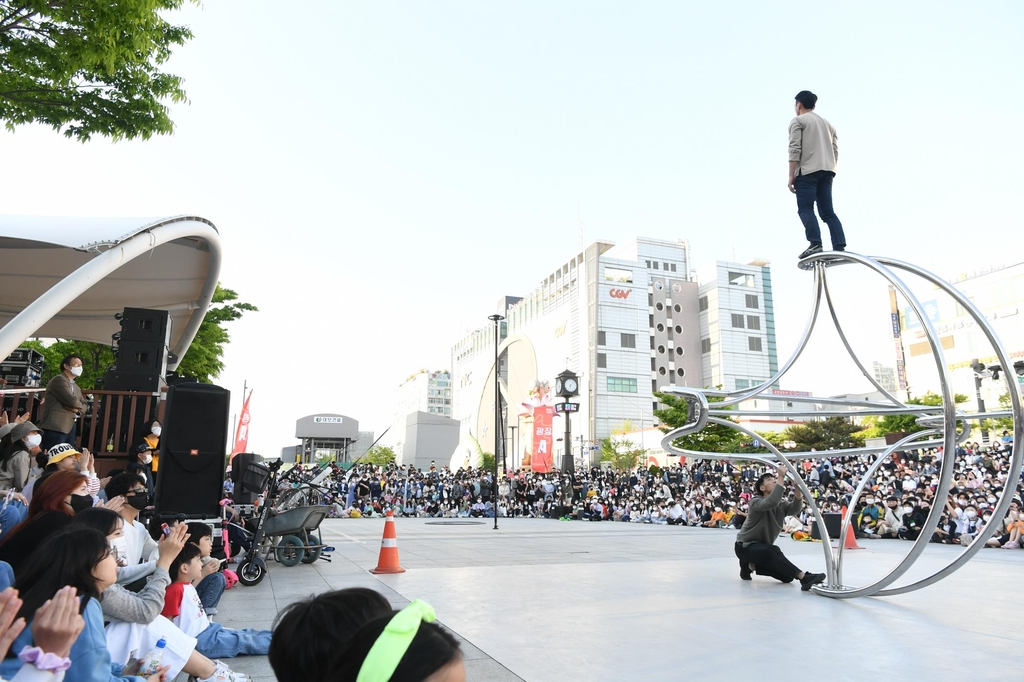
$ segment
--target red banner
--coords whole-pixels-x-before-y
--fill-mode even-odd
[[[537,406],[533,408],[533,433],[531,459],[531,467],[534,472],[547,473],[551,471],[552,467],[553,434],[552,427],[553,423],[554,407],[550,406]]]
[[[248,430],[250,421],[249,400],[251,399],[252,391],[250,391],[244,402],[243,408],[237,426],[234,445],[231,454],[231,460],[237,453],[247,452],[248,442]]]

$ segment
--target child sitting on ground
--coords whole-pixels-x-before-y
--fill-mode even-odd
[[[220,561],[211,556],[213,544],[213,530],[208,524],[201,522],[188,522],[189,542],[198,546],[200,550],[200,558],[202,565],[202,573],[200,582],[195,587],[207,615],[216,615],[219,602],[226,588],[226,578],[220,571]]]
[[[465,670],[459,645],[453,637],[434,622],[434,611],[428,604],[417,600],[400,611],[392,611],[384,596],[365,588],[350,588],[316,596],[288,607],[277,619],[270,661],[278,680],[282,682],[306,682],[312,680],[331,680],[335,682],[354,682],[358,680],[389,680],[393,682],[419,682],[423,680],[450,682],[465,680]]]
[[[162,615],[171,620],[184,632],[197,640],[196,650],[212,659],[229,658],[241,655],[266,655],[269,650],[272,631],[251,629],[235,630],[225,628],[219,623],[211,623],[207,617],[201,600],[194,586],[202,577],[201,551],[198,546],[190,543],[186,545],[171,563],[169,572],[173,582],[167,587]]]

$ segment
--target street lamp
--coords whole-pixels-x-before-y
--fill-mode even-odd
[[[977,359],[972,359],[971,363],[971,367],[974,373],[977,405],[979,414],[985,413],[985,405],[981,395],[982,377],[991,375],[986,370],[986,365],[982,363]],[[987,445],[989,442],[989,435],[986,427],[985,420],[981,419],[980,423],[982,439],[982,443]],[[998,373],[992,378],[998,378]]]
[[[504,431],[500,428],[501,420],[500,380],[499,371],[498,353],[500,332],[499,323],[506,318],[499,314],[493,314],[487,318],[494,323],[494,346],[495,398],[494,453],[494,461],[492,483],[492,493],[494,520],[494,530],[498,529],[498,511],[499,507],[498,492],[498,465],[497,467],[499,449]]]

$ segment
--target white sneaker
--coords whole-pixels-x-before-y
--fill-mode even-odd
[[[201,679],[197,682],[250,682],[250,678],[247,674],[234,672],[223,663],[219,661],[214,661],[216,668],[214,672],[210,677]]]

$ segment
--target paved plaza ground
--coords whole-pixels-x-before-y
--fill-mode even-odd
[[[439,620],[463,641],[468,682],[611,680],[883,680],[910,677],[916,680],[1003,680],[1020,672],[1015,660],[1024,640],[1021,622],[1024,551],[983,550],[957,573],[936,585],[899,597],[833,601],[763,577],[742,583],[732,549],[736,531],[628,524],[513,519],[469,525],[440,525],[433,519],[398,519],[396,524],[403,575],[374,576],[367,571],[376,565],[383,519],[325,520],[324,541],[337,547],[332,562],[285,568],[271,561],[268,577],[258,586],[227,591],[218,618],[225,626],[269,628],[279,608],[314,593],[354,586],[377,588],[398,608],[417,597],[434,605]],[[847,584],[858,585],[884,574],[911,546],[903,541],[868,540],[864,550],[848,552],[844,570]],[[779,545],[801,569],[823,571],[822,546],[780,538]],[[931,544],[906,581],[947,563],[959,549]],[[261,681],[275,679],[265,657],[236,658],[231,665]]]

